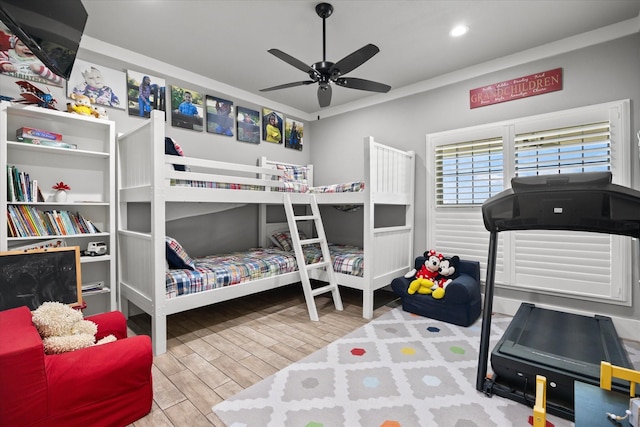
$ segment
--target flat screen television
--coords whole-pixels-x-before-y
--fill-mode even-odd
[[[46,67],[59,76],[68,80],[70,76],[87,19],[88,15],[80,0],[0,0],[0,21],[34,53]]]

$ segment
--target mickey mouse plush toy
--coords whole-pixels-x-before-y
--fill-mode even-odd
[[[446,287],[458,276],[457,269],[460,260],[458,256],[444,258],[440,263],[438,275],[435,280],[436,286],[432,290],[432,297],[435,299],[440,299],[444,297]]]
[[[408,294],[414,294],[416,293],[428,295],[432,293],[438,286],[434,284],[439,273],[440,262],[444,259],[443,255],[432,249],[424,253],[423,255],[426,259],[422,266],[417,271],[414,269],[405,274],[405,278],[415,277],[409,285]]]

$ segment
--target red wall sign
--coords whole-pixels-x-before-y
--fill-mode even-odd
[[[561,90],[562,88],[562,68],[555,69],[522,77],[475,89],[470,91],[470,108],[475,108],[509,101]]]

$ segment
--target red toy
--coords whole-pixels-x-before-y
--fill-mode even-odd
[[[433,249],[424,253],[425,260],[419,270],[413,270],[404,277],[415,277],[410,284],[408,290],[408,294],[415,294],[416,292],[420,294],[432,294],[433,289],[437,288],[435,281],[439,273],[440,262],[443,260],[444,256]]]
[[[17,81],[16,83],[20,86],[22,99],[17,99],[13,102],[28,104],[34,104],[44,108],[55,109],[55,105],[57,102],[53,97],[47,87],[47,92],[42,91],[34,85],[26,81]]]

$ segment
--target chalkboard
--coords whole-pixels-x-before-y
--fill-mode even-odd
[[[0,252],[0,311],[25,305],[33,310],[39,307],[44,301],[55,301],[67,304],[82,306],[81,276],[80,261],[80,250],[78,246],[68,247]]]

